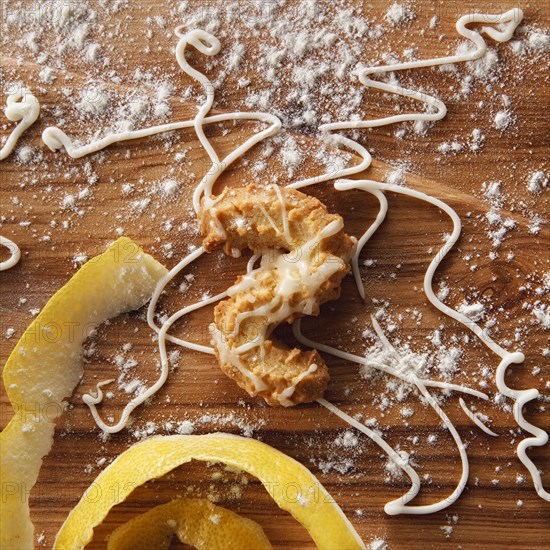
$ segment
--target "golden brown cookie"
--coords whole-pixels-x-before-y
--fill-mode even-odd
[[[251,395],[258,395],[271,405],[289,406],[315,400],[323,395],[329,380],[328,368],[316,350],[304,351],[290,348],[270,337],[276,326],[284,322],[290,323],[304,315],[318,315],[320,304],[339,297],[341,280],[349,271],[349,262],[355,241],[344,232],[342,216],[330,213],[319,200],[293,189],[250,185],[244,188],[226,189],[212,202],[204,203],[199,215],[200,228],[204,238],[203,245],[208,252],[223,243],[227,254],[237,255],[246,247],[261,257],[260,266],[241,276],[229,290],[229,298],[218,304],[212,326],[213,342],[221,369]]]

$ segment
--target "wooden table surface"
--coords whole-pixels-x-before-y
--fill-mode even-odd
[[[428,339],[441,326],[444,346],[451,346],[455,336],[463,352],[454,381],[477,388],[486,379],[490,401],[465,400],[491,418],[497,439],[479,431],[461,411],[456,394],[444,400],[444,408],[467,445],[471,469],[468,485],[460,499],[444,511],[428,516],[386,516],[382,506],[408,490],[407,480],[388,478],[387,459],[379,448],[360,434],[358,446],[345,448],[334,442],[348,427],[317,404],[281,410],[247,396],[220,372],[212,357],[185,351],[167,383],[146,406],[136,410],[131,428],[104,440],[80,397],[117,369],[112,358],[130,341],[138,378],[151,382],[156,377],[157,348],[141,312],[125,315],[100,328],[96,341],[97,351],[87,362],[84,377],[57,424],[55,440],[30,497],[33,522],[44,546],[49,548],[63,520],[102,468],[149,430],[159,434],[172,433],[179,421],[190,420],[198,433],[225,431],[254,436],[295,458],[311,469],[336,499],[367,544],[383,538],[390,548],[549,548],[549,506],[536,495],[529,475],[515,454],[515,445],[527,435],[519,430],[509,409],[495,402],[497,392],[493,375],[498,362],[473,335],[465,344],[466,330],[433,308],[422,291],[422,279],[433,252],[439,248],[451,222],[438,210],[416,200],[390,194],[388,218],[366,247],[360,260],[374,259],[374,267],[361,267],[368,300],[360,301],[350,276],[344,281],[341,301],[325,305],[319,318],[304,320],[304,332],[332,345],[363,354],[373,341],[363,336],[371,315],[386,302],[387,315],[399,325],[389,338],[420,352],[438,352]],[[201,240],[193,228],[192,189],[209,163],[193,131],[116,145],[99,154],[78,160],[47,150],[39,138],[44,127],[57,123],[67,134],[87,141],[134,92],[153,100],[156,87],[134,77],[138,67],[155,82],[167,77],[176,84],[170,120],[192,119],[201,96],[198,86],[180,102],[180,94],[194,84],[175,64],[173,27],[187,19],[177,2],[146,2],[117,7],[118,3],[92,4],[97,16],[90,31],[110,62],[90,64],[69,49],[62,55],[55,46],[64,31],[43,30],[39,49],[48,55],[41,61],[27,34],[36,29],[36,2],[22,2],[29,19],[23,29],[5,22],[18,10],[16,3],[5,2],[2,65],[4,103],[8,84],[19,80],[32,88],[43,106],[40,120],[22,138],[21,145],[33,144],[42,155],[25,164],[14,154],[1,164],[2,234],[15,240],[24,252],[20,264],[1,274],[1,357],[4,362],[32,317],[31,310],[40,307],[75,273],[77,253],[96,256],[117,236],[117,227],[170,268]],[[405,166],[408,186],[440,197],[456,209],[464,223],[462,238],[436,274],[435,285],[444,280],[451,290],[447,303],[456,307],[464,301],[482,301],[495,324],[494,338],[526,353],[525,364],[512,369],[506,383],[513,388],[537,388],[543,397],[525,408],[527,420],[549,431],[550,367],[542,349],[548,346],[548,334],[525,305],[544,302],[548,288],[548,192],[533,194],[526,190],[530,173],[541,170],[548,174],[548,55],[530,49],[518,58],[506,43],[495,47],[500,58],[497,84],[474,81],[470,95],[457,98],[456,80],[446,72],[421,71],[408,75],[409,82],[435,91],[447,103],[449,114],[425,136],[394,137],[395,128],[381,127],[360,136],[377,158],[367,177],[384,178],[393,165]],[[462,470],[455,445],[435,414],[413,394],[382,412],[378,398],[388,392],[386,378],[361,379],[359,366],[326,356],[332,378],[326,397],[352,415],[376,419],[390,445],[412,452],[420,475],[429,477],[417,502],[435,502],[451,493]],[[193,463],[135,491],[127,501],[113,509],[89,548],[103,548],[109,531],[135,514],[180,495],[217,494],[219,503],[260,522],[275,548],[312,548],[307,532],[274,504],[256,479],[243,486],[220,467]],[[458,16],[475,8],[502,11],[515,5],[511,2],[449,3],[415,0],[416,17],[401,35],[390,31],[371,44],[363,37],[344,37],[362,46],[367,61],[380,63],[380,52],[414,47],[419,58],[453,52],[458,40],[453,26]],[[244,269],[245,259],[235,260],[213,252],[189,268],[196,280],[186,294],[179,292],[180,277],[161,301],[160,311],[172,312],[205,293],[225,290]],[[359,191],[336,194],[328,183],[308,190],[344,216],[349,233],[360,234],[378,212],[372,197]],[[290,180],[277,149],[259,178],[251,169],[262,152],[259,146],[224,174],[218,188],[262,179],[286,184]],[[254,87],[266,86],[260,69],[254,66],[256,46],[273,37],[249,31],[244,17],[224,26],[218,28],[223,47],[228,47],[236,31],[247,48],[242,70]],[[484,182],[501,181],[501,217],[516,220],[493,261],[488,255],[493,249],[485,216],[491,207],[481,189]],[[84,124],[74,113],[74,99],[83,88],[101,84],[111,97],[111,111]],[[317,174],[326,169],[316,156],[323,146],[312,127],[289,130],[306,156],[294,179]],[[216,111],[247,110],[244,91],[237,84],[241,74],[230,73],[218,91]],[[254,132],[255,125],[240,124],[229,129],[209,128],[207,134],[219,152],[227,152]],[[206,307],[178,325],[176,332],[207,344],[212,310]],[[466,144],[474,128],[482,128],[486,138],[480,153],[438,154],[438,143],[456,140]],[[368,91],[359,109],[365,117],[391,113],[396,100]],[[548,26],[548,3],[539,0],[521,4],[529,28]],[[378,1],[349,3],[373,23],[383,23],[389,3]],[[515,122],[508,131],[497,131],[491,123],[503,100],[502,93],[509,97]],[[550,486],[549,445],[528,452]],[[117,416],[128,396],[114,388],[115,396],[101,407],[103,417]],[[158,192],[158,184],[169,177],[182,182],[179,194],[168,199]],[[219,67],[195,55],[193,63],[215,79]],[[8,422],[12,411],[2,388],[0,426]],[[90,191],[74,208],[63,207],[64,196]],[[51,85],[39,81],[44,65],[53,67],[57,77]],[[292,84],[284,80],[272,107],[279,109]],[[319,1],[315,6],[333,20],[335,7]],[[141,213],[131,204],[148,197],[151,203]],[[222,11],[232,4],[209,1],[204,6]],[[426,31],[433,15],[440,16],[437,31]],[[542,219],[538,234],[532,232],[536,214]],[[339,106],[327,105],[327,110],[337,120]],[[415,411],[409,418],[401,415],[403,405]],[[2,138],[9,133],[12,123],[2,123]],[[135,187],[130,197],[123,193],[124,183]],[[173,231],[162,229],[165,220],[173,220]],[[427,444],[429,434],[437,435],[437,445]],[[13,339],[4,337],[9,327],[16,329]],[[174,161],[177,152],[185,153],[184,162]],[[162,15],[163,25],[147,19]],[[291,1],[280,12],[297,8]],[[292,340],[286,328],[281,337]]]

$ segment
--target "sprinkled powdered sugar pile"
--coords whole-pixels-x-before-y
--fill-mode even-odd
[[[212,77],[217,91],[216,109],[266,110],[280,117],[288,132],[263,144],[253,162],[239,166],[265,182],[302,177],[302,171],[336,170],[349,163],[350,155],[302,136],[316,136],[318,124],[410,109],[410,103],[367,92],[351,75],[358,67],[423,58],[437,50],[449,54],[467,52],[472,45],[439,33],[442,17],[422,12],[413,2],[395,3],[376,16],[343,1],[337,11],[322,2],[302,1],[294,8],[284,2],[203,4],[172,2],[170,9],[150,8],[145,21],[145,37],[130,37],[140,55],[123,54],[111,38],[129,33],[125,2],[95,5],[87,3],[45,3],[36,19],[14,2],[6,2],[2,46],[13,42],[13,58],[38,64],[34,89],[54,99],[46,104],[43,116],[49,123],[70,128],[68,134],[85,143],[114,131],[131,130],[169,121],[181,102],[198,103],[204,93],[179,71],[171,51],[175,42],[171,29],[183,23],[188,30],[199,26],[217,35],[224,45],[221,54],[206,61],[196,54],[192,59]],[[53,155],[29,137],[16,149],[21,195],[30,188],[52,213],[48,225],[38,224],[33,201],[12,195],[2,215],[54,251],[104,205],[101,186],[110,187],[117,208],[108,223],[108,238],[140,229],[153,234],[151,250],[159,257],[178,259],[199,243],[187,193],[204,171],[177,135],[169,134],[72,162],[63,154]],[[458,111],[450,115],[457,123],[441,132],[429,123],[402,124],[381,132],[350,132],[353,138],[381,152],[379,156],[395,165],[384,179],[390,184],[406,185],[406,172],[424,173],[433,180],[454,162],[480,162],[497,142],[526,129],[516,87],[509,93],[503,80],[511,65],[532,68],[549,63],[550,39],[546,31],[526,24],[511,43],[508,51],[493,43],[486,57],[463,66],[446,66],[419,74],[390,75],[387,79],[441,97]],[[468,234],[477,234],[474,245],[464,242],[459,256],[472,274],[487,260],[514,261],[513,238],[537,235],[546,228],[547,214],[539,200],[548,195],[548,165],[527,165],[527,160],[515,170],[501,170],[502,174],[473,185],[486,206],[486,215],[464,220]],[[420,375],[470,382],[482,389],[491,386],[494,373],[491,361],[473,368],[467,361],[473,339],[442,327],[422,338],[407,339],[401,328],[403,321],[422,323],[422,312],[401,314],[391,300],[380,303],[383,296],[372,296],[374,312],[399,352],[403,366]],[[419,408],[410,385],[359,368],[363,396],[373,382],[380,391],[366,394],[363,423],[390,436],[382,421],[387,414],[411,429],[406,451],[412,461],[417,459],[414,446],[435,445],[441,434],[423,433],[414,426]],[[256,436],[268,421],[241,405],[233,414],[221,414],[207,409],[182,420],[183,410],[171,417],[149,419],[147,409],[129,430],[133,441],[156,433],[190,433],[223,429]],[[524,341],[533,331],[550,329],[550,313],[545,300],[550,290],[548,267],[541,264],[539,270],[522,274],[521,299],[527,323],[515,322],[507,344]],[[503,311],[473,285],[457,287],[455,280],[439,281],[439,297],[498,336]],[[364,439],[353,430],[341,429],[335,434],[327,456],[313,461],[323,473],[337,472],[345,483],[356,470]],[[141,356],[122,346],[107,359],[116,372],[116,391],[135,396],[148,384],[148,378],[140,373]],[[138,156],[140,150],[160,151],[165,165],[160,171],[128,176],[127,182],[110,173],[109,164]],[[364,355],[381,364],[395,365],[395,359],[381,344],[366,322],[363,327]],[[97,253],[79,242],[66,262],[68,272]],[[2,71],[2,85],[6,90],[19,84],[19,72],[11,62]],[[367,273],[399,272],[401,262],[382,268],[374,259],[365,261]],[[416,30],[433,44],[432,50],[399,34],[405,29]],[[178,283],[183,298],[195,283],[192,273]],[[85,360],[95,363],[94,339],[88,342]],[[24,296],[18,311],[39,312]],[[384,480],[390,485],[399,476],[387,465]],[[376,539],[369,546],[378,550],[387,547],[384,538]],[[181,355],[170,355],[172,369],[182,365]],[[20,332],[12,325],[3,332],[6,340]],[[452,524],[441,527],[443,537],[452,537]],[[495,401],[508,411],[511,404],[497,395]],[[519,214],[530,220],[528,228],[518,225]],[[470,105],[471,116],[459,116],[464,105]],[[539,357],[550,355],[548,348],[537,350]],[[90,466],[95,473],[105,463]],[[162,52],[162,64],[155,61]]]

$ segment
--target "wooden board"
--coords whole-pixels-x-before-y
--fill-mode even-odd
[[[179,421],[190,420],[198,433],[226,431],[258,437],[308,466],[337,500],[366,542],[385,538],[390,548],[503,547],[542,548],[550,544],[548,505],[535,495],[530,478],[513,451],[524,434],[518,430],[511,413],[494,403],[496,358],[472,337],[465,345],[466,330],[434,310],[422,293],[422,279],[430,258],[452,226],[441,212],[418,201],[390,194],[389,217],[364,250],[362,260],[374,259],[374,266],[362,269],[368,301],[361,303],[350,277],[345,280],[341,300],[324,306],[320,317],[304,321],[304,332],[332,345],[362,353],[373,343],[362,334],[370,325],[370,316],[387,300],[387,312],[394,321],[403,316],[391,338],[416,350],[438,350],[426,340],[440,327],[447,347],[456,335],[464,352],[454,381],[476,387],[485,379],[491,402],[466,401],[490,417],[500,438],[490,438],[473,426],[458,407],[458,395],[445,400],[444,407],[468,445],[471,469],[467,491],[449,509],[433,515],[386,517],[383,504],[407,491],[406,480],[387,479],[386,459],[376,446],[360,435],[358,446],[347,449],[334,443],[347,426],[317,405],[277,410],[247,396],[222,374],[211,357],[185,351],[166,385],[147,406],[136,411],[131,429],[103,440],[80,396],[116,371],[112,358],[130,341],[137,376],[150,382],[156,377],[157,347],[141,313],[121,317],[99,331],[96,354],[87,362],[84,377],[57,426],[55,442],[31,494],[32,518],[49,548],[61,523],[103,466],[140,437],[136,432],[172,433]],[[397,141],[386,127],[368,133],[368,143],[385,162],[375,161],[367,177],[384,178],[393,162],[410,161],[407,185],[441,198],[455,208],[465,223],[462,239],[435,276],[450,287],[449,304],[455,306],[474,297],[485,302],[497,324],[492,332],[499,343],[508,340],[527,355],[525,364],[512,370],[507,383],[512,387],[540,389],[545,400],[527,405],[526,416],[534,424],[550,430],[547,409],[549,368],[541,350],[548,346],[546,334],[523,304],[534,302],[548,264],[548,228],[544,224],[536,236],[529,231],[534,211],[544,216],[548,193],[529,195],[525,190],[529,173],[547,169],[548,123],[539,107],[548,103],[547,56],[522,68],[502,46],[502,90],[478,85],[467,100],[454,100],[452,90],[442,95],[449,105],[449,116],[425,137]],[[42,129],[64,117],[63,130],[73,137],[83,130],[63,98],[63,86],[71,86],[75,95],[89,83],[89,74],[79,69],[79,57],[68,55],[63,61],[67,69],[52,86],[37,84],[43,109],[41,119],[21,141],[40,148],[44,157],[39,163],[22,165],[13,156],[1,165],[2,233],[18,242],[24,254],[19,266],[1,274],[1,357],[4,362],[32,317],[29,310],[40,307],[76,270],[74,259],[78,252],[91,257],[102,251],[120,228],[170,267],[201,239],[193,230],[192,188],[209,163],[192,130],[164,139],[154,138],[114,146],[93,158],[76,160],[45,150],[39,138]],[[398,404],[383,412],[374,400],[387,392],[387,379],[362,380],[358,366],[326,356],[333,377],[326,397],[351,414],[376,419],[390,444],[413,452],[421,474],[430,477],[418,500],[425,504],[450,494],[461,474],[457,450],[435,415],[412,395],[402,404],[415,413],[405,418]],[[130,499],[111,512],[89,548],[103,548],[106,535],[117,525],[149,507],[181,495],[219,494],[219,503],[260,522],[275,548],[312,548],[306,532],[289,516],[277,508],[257,481],[235,486],[235,476],[224,471],[221,482],[211,476],[221,468],[193,464],[135,491]],[[113,84],[99,68],[97,74],[114,98],[130,92],[135,65],[147,68],[156,76],[179,74],[170,52],[175,41],[168,31],[156,26],[153,39],[145,41],[146,17],[161,14],[172,24],[175,11],[143,1],[114,17],[97,7],[101,23],[117,36],[108,49],[112,68],[128,78]],[[170,313],[204,293],[223,290],[243,271],[245,259],[233,260],[216,253],[200,259],[190,270],[196,281],[185,295],[177,290],[181,277],[162,300],[161,309]],[[417,18],[402,39],[387,35],[397,48],[416,43],[421,53],[445,50],[436,35],[420,36],[433,14],[440,15],[439,33],[455,39],[453,23],[466,6],[416,1]],[[360,191],[338,194],[327,184],[308,190],[344,216],[349,233],[357,234],[375,218],[378,208],[370,196]],[[507,236],[496,260],[488,259],[492,246],[484,216],[490,208],[481,191],[482,183],[501,179],[507,196],[500,213],[517,221],[517,227]],[[4,36],[2,65],[5,82],[19,80],[34,85],[42,68],[26,50],[10,46]],[[509,133],[490,129],[492,111],[468,118],[470,107],[483,99],[493,107],[502,93],[510,95],[517,123]],[[478,124],[487,124],[483,153],[443,156],[433,153],[440,141],[466,138]],[[207,129],[216,149],[226,153],[252,133],[253,124]],[[212,312],[207,307],[178,326],[178,332],[206,344]],[[251,168],[260,153],[257,149],[225,173],[219,185],[241,185],[255,178]],[[309,153],[296,178],[325,171],[314,155],[321,146],[314,136],[294,134],[301,148]],[[243,110],[243,95],[230,76],[217,109]],[[524,6],[527,20],[536,27],[548,23],[546,3],[537,1]],[[168,176],[183,182],[176,200],[163,199],[155,189]],[[196,100],[172,101],[172,120],[193,118]],[[548,487],[549,446],[529,451]],[[274,154],[262,178],[288,181],[288,173]],[[392,106],[392,99],[369,95],[364,101],[373,117]],[[118,391],[101,410],[105,417],[116,416],[128,397]],[[92,197],[78,200],[75,209],[60,206],[66,194],[75,195],[88,187]],[[387,3],[370,2],[368,18],[382,21]],[[2,388],[0,425],[4,427],[12,413]],[[439,72],[430,86],[446,91],[451,84]],[[150,206],[140,213],[131,204],[150,197]],[[123,183],[131,183],[135,190],[129,197],[123,194]],[[183,164],[173,161],[177,151],[187,152]],[[156,45],[145,57],[141,52],[146,43]],[[172,243],[172,257],[165,257],[165,243]],[[3,338],[8,328],[16,329],[13,339]],[[436,446],[426,443],[430,433],[437,436]],[[165,220],[172,220],[173,230],[162,229]],[[140,91],[149,98],[155,91],[145,87]],[[52,47],[49,64],[59,62]],[[256,39],[241,37],[252,48]],[[287,329],[281,337],[292,340]],[[192,82],[181,75],[185,87]]]

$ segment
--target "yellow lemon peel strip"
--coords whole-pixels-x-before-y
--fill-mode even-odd
[[[82,549],[92,540],[94,528],[102,523],[112,507],[125,500],[133,489],[152,479],[161,477],[175,468],[192,460],[219,462],[243,470],[259,479],[280,508],[288,512],[307,529],[319,549],[365,549],[364,545],[359,536],[340,508],[326,490],[306,467],[279,451],[259,441],[230,434],[215,433],[206,435],[194,435],[156,436],[135,444],[116,458],[96,479],[69,515],[59,532],[54,543],[54,550]]]
[[[231,511],[213,504],[206,499],[189,499],[181,498],[155,507],[115,529],[108,539],[108,550],[168,550],[174,533],[181,542],[200,550],[242,550],[247,548],[257,550],[271,550],[272,547],[261,526],[253,520],[241,516]]]
[[[167,269],[128,238],[119,238],[104,253],[87,262],[48,302],[20,339],[4,367],[3,378],[6,391],[15,414],[0,436],[0,480],[2,488],[0,507],[1,532],[0,548],[33,548],[33,526],[29,515],[28,496],[37,479],[43,458],[50,450],[53,443],[54,422],[64,409],[64,399],[70,396],[82,376],[82,344],[93,329],[106,320],[127,311],[139,308],[148,301],[157,283],[167,273]]]

